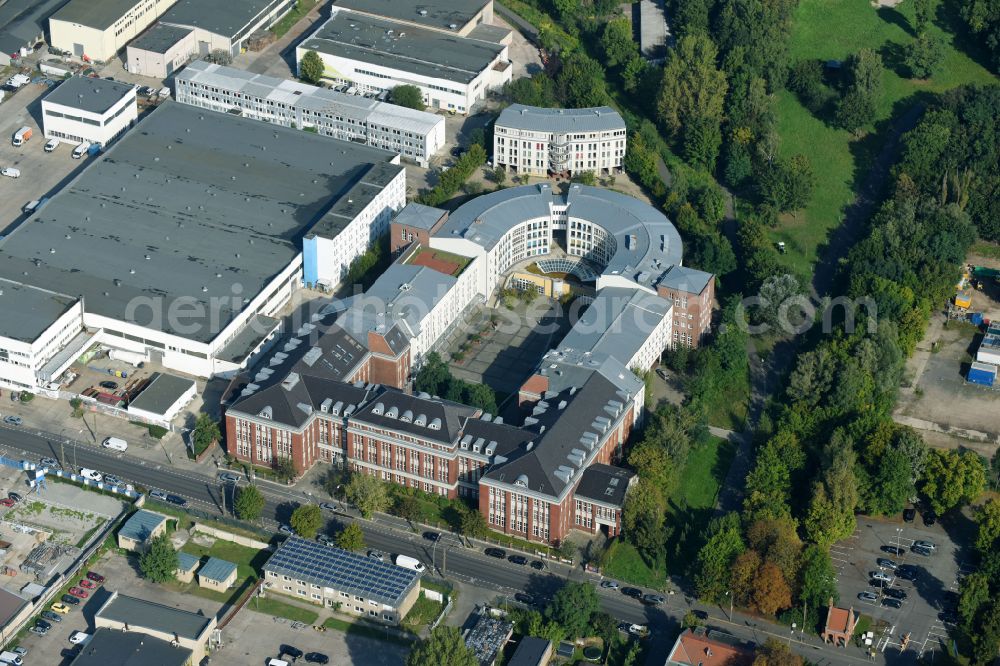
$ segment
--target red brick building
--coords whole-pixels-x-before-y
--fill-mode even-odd
[[[390,241],[390,249],[394,256],[415,242],[424,247],[430,247],[430,237],[448,220],[448,212],[443,210],[411,202],[402,209],[391,222]]]
[[[710,331],[714,293],[714,275],[680,266],[673,266],[665,274],[657,285],[657,294],[673,302],[673,345],[684,345],[697,348]]]

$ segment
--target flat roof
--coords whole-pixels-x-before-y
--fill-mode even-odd
[[[52,89],[43,100],[43,102],[58,104],[83,111],[100,114],[104,114],[124,98],[134,94],[135,86],[128,84],[97,78],[74,76],[64,80]]]
[[[215,557],[210,557],[208,561],[198,570],[197,575],[200,577],[219,582],[224,582],[237,571],[237,564]]]
[[[409,202],[403,207],[392,221],[399,224],[429,231],[448,213],[442,209],[432,207],[414,202]]]
[[[211,622],[211,618],[201,614],[125,595],[115,592],[113,597],[97,612],[96,616],[114,622],[127,623],[134,628],[145,628],[168,633],[175,633],[180,637],[192,640],[200,639]]]
[[[153,532],[157,528],[169,518],[162,514],[143,509],[139,509],[129,517],[119,531],[119,536],[125,537],[140,542],[145,542]]]
[[[292,536],[283,542],[265,564],[263,569],[281,575],[289,575],[295,579],[345,592],[397,608],[413,587],[419,584],[420,574],[415,571],[363,555]]]
[[[129,403],[129,407],[156,414],[165,415],[169,413],[171,409],[195,384],[193,380],[164,373],[158,373],[139,395]]]
[[[296,4],[291,0],[178,0],[160,17],[163,22],[196,27],[232,40],[239,33],[256,21],[259,17],[273,10],[283,4],[287,4],[289,10]]]
[[[193,32],[193,28],[174,26],[161,23],[157,23],[129,43],[129,47],[153,53],[164,54],[177,43]]]
[[[474,654],[481,666],[492,666],[503,647],[512,634],[513,626],[511,622],[480,613],[475,624],[467,632],[464,639],[466,645]]]
[[[34,41],[45,33],[48,17],[67,1],[65,0],[8,0],[0,5],[0,49],[3,53],[12,54],[22,47],[32,45]]]
[[[442,30],[450,29],[450,25],[455,24],[460,30],[493,0],[418,0],[414,2],[402,2],[398,0],[335,0],[335,7],[348,9],[388,18],[420,24],[432,28]]]
[[[41,335],[75,304],[77,299],[9,280],[0,279],[0,311],[3,315],[0,319],[0,336],[28,343],[34,342]],[[2,254],[4,241],[0,241],[0,254]]]
[[[628,364],[645,343],[656,328],[671,312],[672,302],[657,295],[641,290],[622,287],[607,287],[598,291],[593,301],[589,304],[557,347],[561,350],[587,352],[613,356]]]
[[[595,463],[586,468],[575,491],[573,496],[588,499],[600,504],[621,508],[623,505],[630,481],[635,476],[634,472],[622,468],[600,463]]]
[[[205,343],[211,342],[264,287],[301,255],[301,239],[325,218],[326,213],[372,172],[388,169],[397,174],[403,167],[387,163],[397,156],[387,151],[166,101],[90,164],[23,225],[15,229],[0,245],[0,277],[85,299],[85,311]],[[177,306],[185,313],[177,317],[167,316]]]
[[[607,131],[618,129],[623,131],[627,128],[625,122],[616,110],[608,106],[577,109],[547,108],[529,106],[521,104],[512,104],[502,110],[496,121],[496,126],[501,127],[531,131],[558,133]]]
[[[342,115],[358,120],[384,125],[423,136],[429,134],[439,125],[444,123],[444,118],[435,114],[379,101],[361,96],[351,95],[320,87],[261,74],[256,74],[235,68],[198,60],[191,63],[178,74],[176,79],[243,93],[249,96],[329,115]]]
[[[388,19],[378,18],[334,7],[330,18],[308,38],[300,44],[299,49],[315,51],[419,75],[462,83],[469,83],[490,66],[504,49],[503,45],[412,26]]]
[[[179,646],[175,647],[168,642],[144,633],[115,631],[107,627],[97,628],[91,639],[80,650],[74,659],[70,662],[70,666],[148,666],[152,664],[159,666],[185,666],[191,663],[193,656],[192,650]]]
[[[522,637],[509,661],[506,662],[506,666],[539,666],[543,664],[543,660],[550,652],[552,643],[550,640],[531,636]]]
[[[111,27],[116,21],[124,16],[130,9],[139,4],[139,0],[71,0],[54,14],[51,19],[74,23],[103,31]]]
[[[10,619],[18,613],[25,604],[30,603],[25,599],[4,588],[0,588],[0,626],[6,626]]]

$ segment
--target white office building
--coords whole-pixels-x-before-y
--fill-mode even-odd
[[[466,37],[451,33],[334,7],[330,18],[296,47],[296,61],[300,64],[307,51],[316,51],[325,65],[324,78],[333,82],[350,84],[363,92],[378,92],[404,85],[414,85],[421,90],[425,105],[466,115],[484,100],[489,91],[500,87],[511,80],[513,68],[508,56],[508,45],[502,42],[508,31],[489,26],[481,26]]]
[[[129,84],[88,77],[71,77],[58,85],[42,100],[43,130],[45,138],[54,138],[74,143],[87,142],[105,147],[120,136],[137,121],[138,111],[135,87]]]
[[[497,166],[502,166],[513,172],[541,176],[551,174],[574,174],[589,171],[600,175],[621,172],[626,148],[626,126],[622,117],[611,107],[601,107],[581,109],[553,109],[514,104],[504,109],[496,120],[494,136],[494,161]]]
[[[194,61],[175,78],[175,96],[178,102],[222,112],[237,113],[244,117],[302,129],[310,128],[323,135],[356,142],[398,153],[404,158],[426,167],[431,157],[443,147],[445,142],[445,121],[441,116],[344,93],[201,61]]]

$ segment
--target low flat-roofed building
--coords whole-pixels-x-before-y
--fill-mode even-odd
[[[168,368],[198,377],[232,376],[277,336],[282,322],[274,317],[302,284],[304,236],[339,237],[329,256],[310,256],[310,262],[339,282],[349,265],[388,229],[392,214],[405,204],[405,172],[395,155],[381,150],[166,101],[96,159],[0,243],[0,278],[79,298],[83,303],[83,323],[104,346],[137,353]],[[229,352],[231,342],[240,348],[238,357]]]
[[[95,614],[93,622],[96,629],[106,628],[118,632],[132,632],[144,634],[191,651],[191,664],[200,664],[207,652],[212,633],[217,624],[215,615],[205,615],[201,611],[193,612],[121,594],[115,590]]]
[[[568,175],[589,172],[596,174],[611,174],[621,172],[626,149],[626,125],[619,113],[610,107],[599,107],[579,109],[545,108],[513,104],[502,110],[495,123],[494,134],[494,164],[516,173],[545,176],[551,173]]]
[[[319,134],[345,140],[349,140],[394,152],[425,167],[433,155],[443,148],[445,141],[445,122],[443,117],[430,113],[293,81],[244,71],[199,60],[190,64],[175,78],[175,97],[178,102],[222,112],[233,112],[245,117],[285,126],[314,130]]]
[[[180,412],[196,396],[196,384],[193,380],[164,373],[155,373],[151,380],[141,392],[128,405],[128,414],[146,422],[150,422],[169,428],[171,422]]]
[[[293,536],[281,543],[263,567],[269,591],[291,596],[327,607],[339,602],[341,611],[394,625],[399,624],[420,594],[420,573],[359,554]]]
[[[127,69],[129,73],[160,79],[166,79],[181,69],[197,52],[197,42],[194,28],[157,23],[128,44],[126,51]]]
[[[185,552],[179,550],[178,554],[178,567],[176,571],[176,576],[178,580],[184,583],[191,583],[194,579],[195,573],[200,564],[200,558]]]
[[[81,77],[70,77],[57,85],[42,101],[42,123],[45,137],[76,143],[85,142],[105,147],[123,134],[138,120],[138,110],[135,86],[99,78]]]
[[[295,7],[297,0],[177,0],[161,19],[162,23],[194,29],[198,56],[202,57],[219,50],[235,56],[240,53],[246,41],[253,33],[267,29]]]
[[[393,254],[400,252],[416,242],[424,247],[430,247],[430,237],[444,222],[447,218],[448,212],[438,208],[428,206],[414,202],[410,202],[398,213],[392,221],[390,243],[390,248]]]
[[[504,647],[511,637],[513,632],[513,625],[504,619],[493,617],[485,612],[478,614],[476,622],[466,633],[464,638],[466,647],[470,649],[481,666],[494,666]]]
[[[151,540],[166,532],[169,517],[162,514],[144,509],[139,509],[128,518],[119,530],[117,540],[119,548],[135,552],[141,552]]]
[[[553,645],[551,640],[530,636],[525,636],[519,642],[514,652],[506,663],[506,666],[545,666],[548,664],[553,652]]]
[[[210,557],[208,561],[198,570],[197,574],[199,586],[220,592],[224,592],[233,586],[237,578],[237,564],[215,557]]]
[[[8,0],[0,4],[0,68],[17,62],[21,54],[21,49],[30,49],[37,43],[44,41],[48,17],[68,0]]]
[[[381,92],[402,85],[415,85],[421,90],[425,104],[432,108],[467,114],[480,105],[490,90],[497,89],[511,80],[513,67],[509,60],[507,45],[465,37],[335,7],[330,18],[296,47],[296,62],[300,64],[306,52],[316,51],[325,64],[324,78],[336,83],[349,84],[364,92]]]
[[[10,622],[20,613],[24,607],[30,603],[28,600],[4,588],[0,588],[0,627],[7,627]]]
[[[51,381],[72,364],[76,357],[61,358],[59,352],[72,342],[73,348],[80,352],[90,338],[84,331],[82,317],[82,303],[78,299],[11,280],[0,279],[0,339],[0,386],[10,389],[33,391]],[[0,255],[3,251],[4,241],[0,239]]]
[[[52,45],[77,57],[102,62],[111,60],[119,50],[157,20],[176,0],[70,0],[49,18],[50,40]]]
[[[335,0],[335,7],[347,9],[371,16],[388,18],[417,27],[466,36],[478,26],[493,23],[493,0],[433,0],[410,3],[397,0]]]
[[[175,645],[168,641],[141,633],[116,631],[103,627],[97,629],[89,641],[83,646],[72,660],[69,666],[158,666],[192,666],[194,653],[191,649]]]

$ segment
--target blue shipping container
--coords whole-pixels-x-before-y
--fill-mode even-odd
[[[88,156],[95,156],[102,152],[101,146],[95,143],[89,145],[88,152]]]
[[[998,366],[977,362],[973,362],[968,373],[967,378],[968,382],[990,387],[992,387],[996,379]]]

